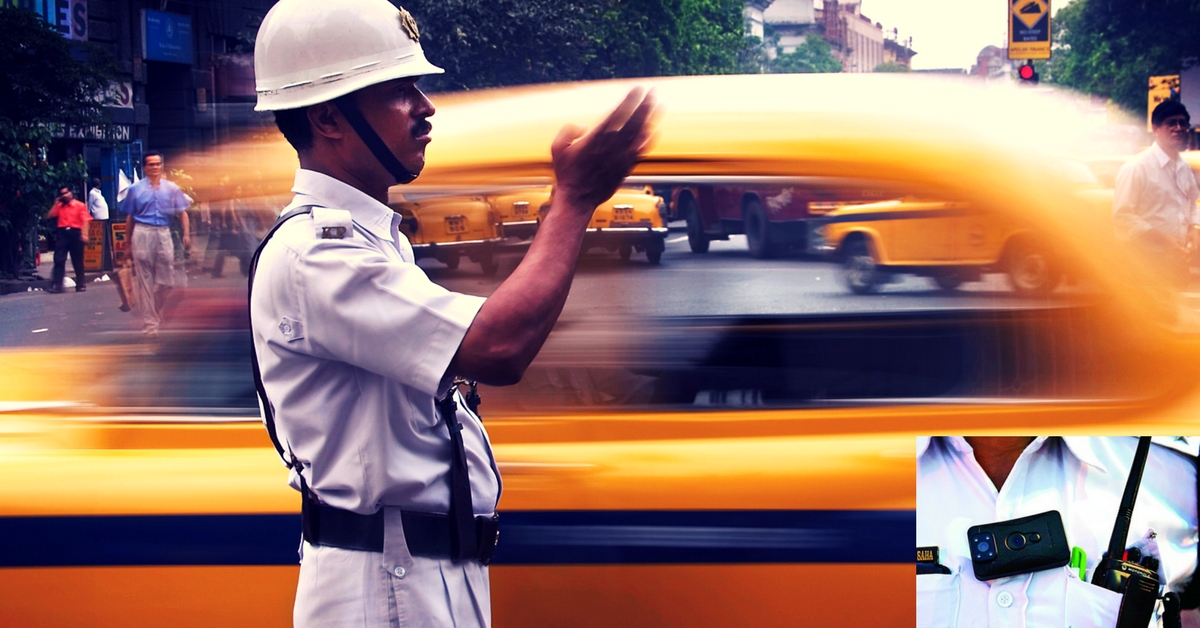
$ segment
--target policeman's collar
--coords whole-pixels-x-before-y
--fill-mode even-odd
[[[1025,451],[1038,451],[1053,439],[1061,440],[1070,453],[1082,462],[1102,472],[1108,471],[1093,449],[1091,441],[1085,437],[1055,437],[1039,436],[1027,447]],[[962,436],[938,437],[949,448],[961,454],[974,454],[970,445]],[[932,437],[917,437],[917,458],[921,458],[927,451],[932,440]]]
[[[355,223],[371,232],[378,237],[389,242],[394,241],[391,232],[391,223],[395,212],[377,200],[348,184],[320,172],[301,168],[297,169],[292,192],[309,197],[319,206],[345,210],[350,212]]]

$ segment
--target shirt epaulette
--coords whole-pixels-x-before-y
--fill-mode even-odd
[[[312,218],[316,237],[324,239],[342,239],[353,236],[353,225],[351,213],[347,210],[318,207],[312,207]]]
[[[1156,445],[1162,446],[1184,454],[1194,458],[1200,456],[1200,438],[1194,437],[1177,436],[1171,437],[1153,437],[1152,442]]]

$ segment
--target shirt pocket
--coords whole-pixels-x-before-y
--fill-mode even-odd
[[[1120,594],[1081,580],[1073,574],[1067,578],[1065,613],[1065,625],[1071,628],[1108,628],[1115,626],[1122,599]]]
[[[921,628],[952,628],[956,626],[960,596],[959,572],[949,574],[923,574],[917,576],[917,626]]]

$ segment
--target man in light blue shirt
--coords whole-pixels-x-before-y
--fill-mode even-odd
[[[148,152],[143,159],[143,167],[146,178],[132,185],[121,203],[121,209],[126,215],[126,237],[137,278],[137,303],[143,314],[143,333],[150,338],[157,338],[165,296],[173,285],[174,265],[174,248],[170,232],[170,222],[173,216],[179,214],[182,226],[182,244],[190,250],[190,231],[188,217],[185,211],[190,205],[190,200],[177,185],[163,178],[163,156],[156,152]]]

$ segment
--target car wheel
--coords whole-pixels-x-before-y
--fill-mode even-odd
[[[843,258],[843,278],[848,287],[856,294],[870,294],[877,290],[881,282],[881,273],[865,238],[856,237],[851,241],[846,243]]]
[[[628,244],[621,244],[618,250],[619,256],[621,260],[626,262],[630,260],[632,255],[633,249],[632,245]]]
[[[665,244],[660,240],[654,240],[647,245],[646,250],[647,259],[651,265],[660,265],[665,246]]]
[[[964,283],[964,279],[962,275],[955,271],[947,271],[949,272],[940,273],[934,276],[934,281],[940,289],[947,292],[951,292],[956,290]]]
[[[479,258],[478,262],[480,265],[483,275],[489,277],[493,276],[498,272],[499,266],[499,261],[490,253],[486,253]]]
[[[751,256],[758,259],[774,258],[775,252],[769,241],[769,223],[761,204],[757,199],[750,199],[745,204],[743,216],[744,228]]]
[[[704,227],[695,198],[688,196],[682,202],[681,212],[685,217],[687,228],[687,235],[690,250],[694,253],[708,253],[710,240],[704,232]]]
[[[1022,240],[1015,243],[1010,250],[1008,262],[1008,274],[1011,285],[1018,294],[1031,296],[1047,294],[1055,289],[1061,280],[1062,275],[1055,266],[1053,259],[1048,250],[1035,241]]]

